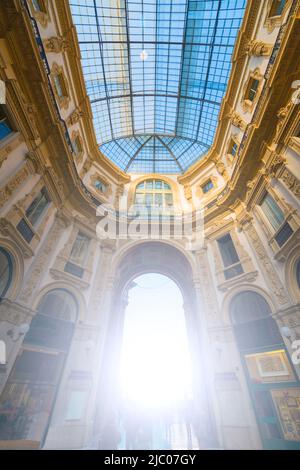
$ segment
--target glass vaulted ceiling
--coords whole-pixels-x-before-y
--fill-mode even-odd
[[[84,77],[93,112],[94,127],[100,150],[123,170],[132,173],[182,173],[197,160],[202,158],[213,143],[221,102],[225,92],[231,67],[231,58],[234,45],[244,12],[246,0],[70,0],[71,9],[79,40]]]

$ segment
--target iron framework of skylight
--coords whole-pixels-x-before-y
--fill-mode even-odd
[[[231,58],[235,41],[244,13],[246,0],[69,0],[80,46],[82,66],[88,95],[90,99],[96,136],[101,151],[123,170],[133,173],[183,173],[193,163],[205,155],[213,143],[222,99],[226,90],[231,67]]]

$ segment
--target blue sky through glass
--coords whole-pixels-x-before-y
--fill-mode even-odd
[[[70,0],[71,9],[79,40],[84,77],[92,108],[96,135],[101,151],[122,169],[128,172],[147,173],[181,173],[205,154],[213,143],[221,102],[226,90],[231,67],[231,58],[236,37],[243,17],[246,0]]]

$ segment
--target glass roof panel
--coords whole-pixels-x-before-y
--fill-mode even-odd
[[[70,0],[71,9],[78,36],[81,53],[81,59],[87,92],[90,99],[96,136],[101,151],[123,170],[130,172],[149,173],[182,173],[192,164],[203,157],[213,143],[222,99],[225,93],[231,68],[231,58],[235,41],[244,13],[246,0]]]

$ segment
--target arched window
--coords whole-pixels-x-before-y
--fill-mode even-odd
[[[41,300],[37,308],[37,312],[33,319],[28,332],[25,337],[24,342],[28,344],[32,344],[67,352],[72,338],[78,309],[76,300],[70,292],[64,289],[55,289],[46,293]]]
[[[271,309],[268,303],[262,295],[252,291],[245,291],[236,295],[232,300],[230,304],[230,313],[233,324],[238,345],[240,350],[249,350],[253,348],[257,348],[279,344],[283,342],[276,323],[271,315]]]
[[[23,343],[0,399],[0,439],[17,440],[30,440],[42,443],[50,418],[65,362],[70,348],[78,308],[74,296],[68,291],[64,289],[53,289],[44,295],[38,305],[37,311],[32,320],[29,330],[25,336]]]
[[[55,318],[67,321],[73,322],[76,320],[77,304],[73,296],[69,291],[62,289],[56,289],[46,293],[40,302],[37,310],[39,314],[50,316]]]
[[[296,276],[298,288],[300,289],[300,260],[298,260],[296,267]]]
[[[7,252],[4,248],[0,247],[0,299],[4,297],[5,297],[6,294],[10,286],[12,279],[13,267],[11,255]]]
[[[266,449],[286,449],[284,440],[297,440],[295,428],[297,424],[293,414],[285,414],[287,409],[285,398],[290,392],[287,383],[296,385],[296,378],[277,324],[271,314],[270,306],[264,297],[256,292],[245,291],[236,295],[232,300],[230,306],[230,311],[236,339],[243,365],[246,371],[248,386],[255,410],[259,428],[263,439],[263,444]],[[300,395],[300,388],[294,388],[293,394],[294,404]],[[290,427],[288,431],[285,425],[288,416]]]
[[[172,190],[169,184],[163,180],[155,179],[147,179],[137,185],[135,193],[135,204],[139,206],[143,206],[150,210],[151,208],[166,209],[173,207],[173,195]]]

